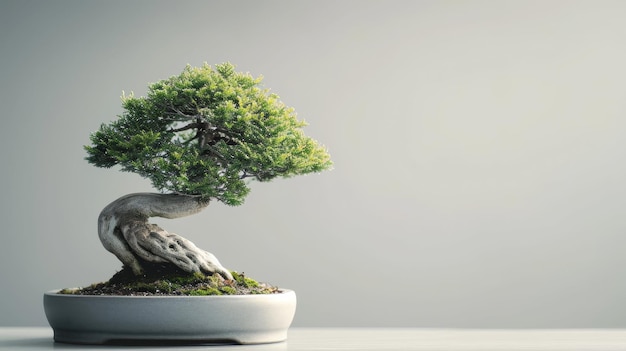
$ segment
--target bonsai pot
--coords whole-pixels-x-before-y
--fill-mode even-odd
[[[58,290],[44,293],[44,308],[47,319],[54,331],[54,340],[58,342],[81,344],[199,344],[214,343],[251,344],[281,342],[287,339],[287,331],[294,317],[296,308],[296,294],[293,290],[281,289],[279,293],[250,295],[192,296],[132,296],[60,294]]]

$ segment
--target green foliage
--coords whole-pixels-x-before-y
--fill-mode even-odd
[[[208,288],[200,289],[193,289],[188,291],[188,295],[191,296],[203,296],[216,295],[220,295],[224,294],[218,289],[213,287],[206,287]]]
[[[287,177],[321,171],[330,168],[332,163],[325,149],[302,132],[305,122],[297,119],[294,109],[284,105],[276,95],[260,87],[261,79],[237,72],[231,63],[223,63],[213,68],[206,64],[201,67],[187,66],[181,74],[150,85],[147,97],[123,96],[123,114],[109,124],[104,124],[91,137],[91,145],[85,146],[88,162],[99,167],[109,167],[120,165],[122,170],[136,173],[150,180],[155,188],[160,190],[217,199],[229,205],[240,205],[249,191],[247,180],[268,181],[278,177]]]
[[[254,288],[259,287],[259,283],[253,279],[247,277],[242,273],[235,272],[231,272],[232,275],[234,280],[240,285],[249,288]]]

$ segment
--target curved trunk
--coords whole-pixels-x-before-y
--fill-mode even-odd
[[[190,241],[174,233],[169,233],[158,226],[147,221],[149,217],[178,218],[198,213],[210,203],[193,196],[170,194],[144,193],[134,193],[119,198],[105,207],[100,214],[98,221],[98,231],[99,237],[104,247],[115,255],[125,265],[131,268],[137,276],[143,272],[141,261],[156,262],[170,262],[186,272],[199,272],[209,274],[218,273],[226,279],[232,279],[230,272],[222,266],[214,255],[197,247]]]

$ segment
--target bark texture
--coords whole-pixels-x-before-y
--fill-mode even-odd
[[[125,265],[131,268],[135,275],[142,274],[143,270],[140,261],[157,262],[170,262],[185,271],[212,274],[216,273],[221,275],[226,279],[232,279],[230,272],[222,266],[214,255],[197,247],[194,243],[176,234],[168,232],[156,225],[148,222],[149,217],[178,218],[197,213],[209,205],[208,201],[202,201],[199,197],[171,194],[143,193],[135,193],[121,197],[105,207],[100,214],[98,221],[98,229],[99,237],[104,247],[111,252]]]

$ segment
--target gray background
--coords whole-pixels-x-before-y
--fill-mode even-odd
[[[539,327],[626,327],[625,229],[626,173],[626,1],[322,1],[0,1],[0,150],[2,170],[0,269],[0,325],[46,325],[41,302],[43,291],[106,280],[122,265],[100,246],[96,232],[97,213],[109,202],[126,193],[153,190],[147,181],[134,174],[93,167],[83,160],[90,133],[119,114],[121,91],[144,95],[147,84],[180,73],[186,64],[231,62],[258,77],[310,124],[305,132],[328,147],[335,163],[334,171],[255,185],[244,206],[230,208],[217,202],[197,216],[158,223],[217,255],[224,265],[259,279],[297,291],[300,303],[294,326]]]

